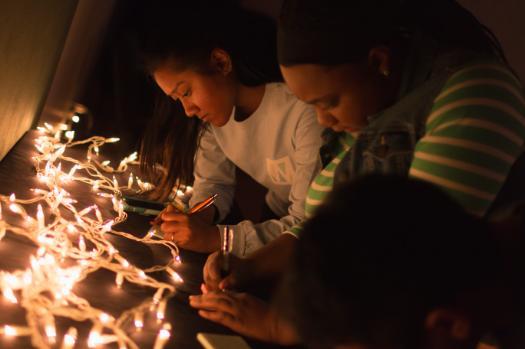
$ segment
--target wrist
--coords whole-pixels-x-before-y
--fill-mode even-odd
[[[221,244],[221,238],[220,231],[218,227],[214,225],[211,225],[208,230],[208,233],[210,245],[210,252],[212,252],[220,250]]]

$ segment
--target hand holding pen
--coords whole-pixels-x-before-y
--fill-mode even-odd
[[[156,236],[177,243],[179,247],[198,252],[211,252],[220,248],[220,234],[218,228],[206,216],[196,215],[210,207],[213,203],[217,195],[213,195],[194,206],[186,212],[176,211],[173,207],[169,206],[158,218],[157,223],[151,228],[156,230]]]
[[[185,213],[189,215],[198,213],[204,210],[209,207],[214,203],[216,198],[217,198],[218,194],[213,194],[204,200],[198,203],[191,208]],[[162,224],[162,215],[167,211],[167,207],[157,216],[156,216],[154,220],[149,223],[152,225],[158,225]]]

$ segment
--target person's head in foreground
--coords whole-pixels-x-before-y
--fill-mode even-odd
[[[278,28],[278,58],[283,76],[291,91],[300,99],[313,105],[316,109],[320,123],[337,131],[357,131],[367,125],[367,118],[394,104],[401,97],[400,92],[429,76],[416,76],[408,80],[403,78],[415,68],[414,56],[428,55],[426,62],[431,65],[435,57],[430,53],[435,49],[440,54],[460,49],[477,54],[505,60],[497,39],[473,15],[454,0],[355,0],[351,1],[329,0],[284,0]]]
[[[518,301],[518,288],[513,286],[510,275],[514,275],[504,263],[498,241],[494,240],[482,223],[467,215],[445,194],[431,184],[400,177],[373,176],[362,178],[331,193],[326,202],[307,223],[299,240],[293,267],[285,279],[286,301],[289,316],[295,323],[300,336],[310,348],[382,349],[475,348],[482,337],[490,333],[504,343],[515,340],[513,330],[521,305]]]

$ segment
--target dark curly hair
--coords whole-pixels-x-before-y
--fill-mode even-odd
[[[440,189],[425,182],[394,176],[371,175],[357,180],[334,191],[306,224],[300,237],[291,270],[286,274],[281,299],[285,314],[293,321],[306,344],[314,348],[330,348],[337,345],[354,343],[364,345],[368,348],[419,348],[425,317],[431,309],[438,307],[457,306],[458,296],[465,291],[478,289],[482,283],[495,281],[500,260],[483,223],[467,214]]]
[[[477,20],[474,15],[454,0],[354,0],[350,1],[328,0],[284,0],[279,22],[278,42],[279,63],[286,66],[304,63],[332,65],[358,62],[366,59],[371,48],[378,45],[384,45],[401,55],[405,54],[411,40],[415,37],[423,36],[425,40],[434,40],[442,51],[460,48],[495,56],[507,63],[502,47],[492,31]]]

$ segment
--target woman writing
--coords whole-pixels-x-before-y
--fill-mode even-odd
[[[306,214],[311,215],[330,190],[336,190],[339,184],[368,173],[384,173],[415,177],[438,186],[470,213],[482,217],[498,206],[509,202],[510,197],[504,187],[513,188],[519,163],[523,161],[523,147],[525,136],[525,101],[521,84],[507,64],[500,47],[493,35],[468,12],[453,0],[413,1],[363,1],[341,2],[295,1],[284,1],[278,36],[278,55],[282,73],[291,90],[300,99],[314,106],[320,123],[332,129],[331,140],[323,148],[325,167],[310,188],[306,202]],[[204,271],[208,289],[240,287],[249,280],[281,274],[288,264],[297,240],[292,234],[286,234],[245,259],[239,260],[233,273],[221,280],[217,271],[217,255],[210,256]],[[230,308],[221,310],[241,332],[249,311],[239,311],[234,299]],[[218,319],[220,314],[202,313],[210,318]],[[279,255],[268,264],[267,255]],[[351,227],[352,212],[348,212],[348,222]],[[211,292],[202,299],[216,297]]]
[[[316,122],[314,110],[291,94],[284,84],[276,81],[280,76],[275,57],[274,31],[269,20],[236,7],[202,1],[172,8],[164,2],[155,16],[147,16],[142,31],[141,52],[149,72],[164,94],[181,104],[188,119],[174,117],[166,121],[170,124],[150,129],[143,144],[143,159],[148,169],[153,169],[156,162],[161,162],[167,170],[162,188],[170,192],[176,180],[188,184],[194,179],[192,205],[214,194],[219,194],[214,205],[199,214],[187,215],[170,208],[160,216],[163,221],[161,228],[165,238],[177,242],[181,247],[200,252],[211,252],[220,249],[220,226],[215,226],[230,212],[235,186],[235,165],[269,190],[266,196],[267,217],[273,218],[257,224],[250,221],[243,221],[234,226],[233,254],[243,256],[257,249],[300,222],[304,216],[304,201],[307,189],[320,166],[318,150],[321,143],[320,134],[322,129]]]

